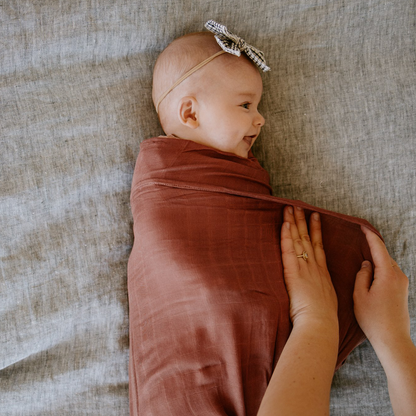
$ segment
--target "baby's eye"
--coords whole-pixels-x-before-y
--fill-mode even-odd
[[[243,103],[241,106],[246,109],[249,109],[249,107],[251,103],[247,102],[248,103]]]

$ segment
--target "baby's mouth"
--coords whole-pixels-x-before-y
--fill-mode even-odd
[[[257,135],[252,135],[254,136],[244,136],[243,141],[244,141],[251,147],[252,144],[256,136]]]

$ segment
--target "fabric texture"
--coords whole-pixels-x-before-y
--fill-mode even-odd
[[[128,384],[128,328],[127,261],[134,241],[129,197],[135,164],[142,140],[162,133],[151,99],[152,70],[158,54],[176,37],[202,30],[207,19],[218,21],[264,52],[271,71],[262,74],[264,89],[260,110],[266,122],[252,152],[268,172],[274,196],[304,201],[321,208],[367,219],[380,231],[392,256],[410,278],[409,305],[413,338],[416,342],[416,237],[414,232],[416,215],[415,122],[416,82],[415,3],[410,1],[360,0],[270,0],[255,3],[241,0],[140,0],[63,1],[57,0],[10,0],[0,4],[0,415],[15,416],[98,415],[119,416],[129,413]],[[367,341],[351,353],[343,367],[336,373],[332,389],[331,412],[334,416],[392,416],[384,372]]]
[[[211,20],[209,20],[204,26],[215,35],[215,39],[221,48],[228,53],[238,56],[243,52],[264,72],[271,70],[266,64],[263,52],[251,45],[247,44],[245,40],[230,31],[223,25]]]
[[[356,274],[364,260],[372,260],[365,237],[360,228],[361,224],[373,228],[364,220],[322,210],[303,203],[271,196],[268,174],[250,152],[248,159],[222,152],[190,141],[166,137],[156,137],[142,142],[132,183],[131,200],[134,222],[134,244],[128,264],[128,281],[130,324],[130,391],[131,415],[173,414],[255,416],[280,355],[291,331],[289,300],[284,283],[280,245],[280,231],[283,221],[283,208],[289,204],[304,207],[307,218],[315,209],[320,212],[328,267],[338,297],[339,311],[340,341],[337,369],[353,349],[365,338],[354,317],[352,296]]]

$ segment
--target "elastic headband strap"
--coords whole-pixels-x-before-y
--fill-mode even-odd
[[[178,85],[192,74],[221,54],[226,53],[226,51],[222,50],[206,59],[197,65],[187,72],[180,78],[164,93],[162,95],[159,99],[156,105],[156,112],[158,113],[160,104],[167,95]]]

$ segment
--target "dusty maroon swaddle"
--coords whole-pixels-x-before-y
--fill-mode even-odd
[[[304,203],[271,196],[268,174],[251,154],[245,159],[185,140],[158,137],[146,140],[142,143],[133,178],[131,201],[134,223],[134,244],[128,267],[128,282],[130,317],[130,397],[131,415],[237,415],[256,415],[276,363],[290,334],[289,301],[283,278],[280,245],[280,231],[283,219],[283,208],[289,204],[304,207],[307,218],[313,210],[320,213],[328,267],[338,296],[340,329],[338,368],[349,354],[365,338],[354,317],[352,295],[356,273],[364,259],[372,260],[360,223],[375,229],[364,220],[334,213]]]

